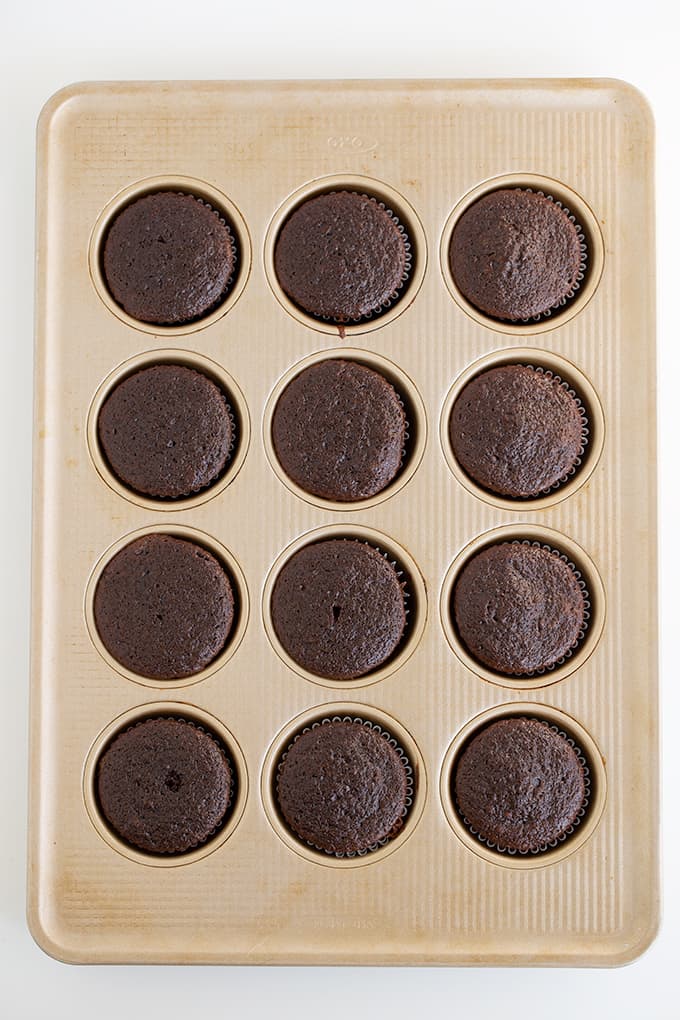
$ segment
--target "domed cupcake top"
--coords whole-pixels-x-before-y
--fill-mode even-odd
[[[495,544],[472,556],[464,566],[456,582],[453,594],[453,610],[459,635],[470,654],[481,663],[503,674],[521,676],[552,667],[577,644],[585,622],[585,595],[575,570],[558,555],[545,547],[516,542]]]
[[[335,680],[352,680],[372,672],[388,661],[399,645],[406,627],[406,612],[404,604],[404,585],[396,569],[380,552],[361,541],[350,539],[330,539],[313,543],[298,550],[282,567],[274,585],[271,600],[271,613],[274,629],[283,648],[298,665],[320,677]]]
[[[402,283],[409,260],[407,237],[394,216],[376,199],[356,192],[340,191],[318,195],[305,201],[292,212],[281,228],[275,247],[274,261],[277,277],[284,291],[293,302],[309,314],[346,324],[378,312],[385,303],[394,299]]]
[[[204,374],[182,365],[160,364],[144,368],[118,383],[101,406],[97,426],[98,438],[109,466],[120,480],[137,493],[165,499],[186,497],[208,486],[218,478],[228,462],[235,437],[235,430],[230,408],[221,390]]]
[[[484,195],[465,210],[456,224],[451,238],[449,258],[453,279],[464,297],[476,308],[492,317],[513,322],[546,315],[572,294],[579,280],[582,262],[581,238],[573,221],[560,205],[541,194],[527,190],[505,188]]]
[[[132,317],[146,323],[162,325],[183,325],[209,312],[225,295],[235,267],[235,246],[231,231],[216,211],[202,201],[190,195],[171,192],[160,192],[137,199],[117,214],[106,235],[103,251],[103,268],[106,282],[115,300]]]
[[[183,853],[208,839],[224,819],[231,800],[234,782],[231,769],[223,751],[216,741],[203,730],[184,720],[169,718],[151,718],[143,721],[116,736],[102,754],[97,768],[97,795],[103,815],[120,837],[133,846],[150,853],[162,854]]]
[[[297,836],[327,853],[340,854],[364,852],[395,835],[402,825],[407,803],[408,781],[404,759],[386,737],[360,720],[332,720],[313,727],[298,735],[280,763],[276,784],[276,795],[279,807],[286,823]]]
[[[231,583],[223,567],[211,553],[196,543],[169,535],[153,533],[133,540],[116,553],[103,569],[95,590],[93,606],[95,625],[103,644],[116,661],[136,674],[153,679],[172,680],[184,678],[200,672],[214,660],[225,645],[234,621],[235,601]]]
[[[460,755],[453,779],[455,801],[466,822],[484,840],[502,850],[536,852],[562,837],[578,818],[585,801],[585,782],[583,766],[572,743],[548,725],[536,719],[511,717],[491,723],[475,735]]]
[[[360,363],[341,359],[328,359],[307,367],[289,383],[277,402],[272,421],[272,439],[277,457],[286,474],[305,491],[318,497],[341,502],[351,502],[368,498],[382,491],[394,478],[401,467],[406,437],[406,422],[403,406],[395,389],[383,375]]]
[[[454,454],[465,471],[480,485],[493,493],[513,498],[538,496],[566,477],[576,465],[583,451],[585,440],[584,427],[585,421],[579,401],[560,381],[550,374],[525,365],[504,365],[484,371],[466,384],[455,401],[449,424],[449,435]]]

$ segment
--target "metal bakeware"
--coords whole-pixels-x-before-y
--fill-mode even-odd
[[[45,951],[70,962],[612,965],[633,960],[654,938],[658,915],[653,127],[645,101],[627,84],[604,80],[488,81],[113,83],[72,86],[48,101],[39,124],[31,763],[28,917],[33,934]],[[238,634],[218,660],[196,677],[170,683],[147,680],[117,666],[97,637],[90,604],[103,563],[131,537],[148,530],[194,536],[229,564],[240,602]],[[407,570],[413,595],[408,642],[381,672],[344,685],[305,674],[276,646],[267,601],[277,568],[298,545],[326,534],[357,536],[378,546]],[[278,467],[269,432],[274,400],[295,369],[332,354],[355,358],[388,374],[408,403],[411,437],[406,468],[386,492],[353,507],[305,496]],[[228,746],[239,778],[237,804],[216,839],[183,856],[156,858],[124,845],[100,815],[94,791],[97,755],[113,733],[144,715],[182,715],[212,729]],[[372,854],[336,860],[298,842],[278,817],[272,787],[277,761],[299,728],[336,713],[372,720],[394,736],[414,768],[415,799],[400,835]],[[177,361],[207,370],[230,393],[240,440],[231,468],[217,486],[174,504],[135,496],[111,476],[96,439],[96,411],[113,383],[139,365]],[[583,644],[562,666],[527,680],[498,677],[462,651],[449,612],[450,589],[467,554],[492,540],[535,540],[564,552],[585,577],[593,612]],[[462,741],[488,718],[517,713],[539,717],[565,731],[587,757],[592,797],[585,818],[566,841],[536,856],[499,854],[465,830],[450,797],[450,774]],[[448,414],[462,381],[490,363],[543,365],[573,387],[587,408],[591,437],[584,464],[564,485],[534,500],[508,501],[481,491],[455,462],[447,437]],[[577,218],[588,243],[588,273],[574,299],[547,319],[518,325],[493,321],[469,306],[448,273],[448,243],[457,217],[472,199],[498,186],[532,187],[562,202]],[[211,203],[228,218],[239,247],[239,275],[225,303],[189,327],[153,327],[133,320],[110,298],[100,266],[101,243],[112,215],[137,195],[163,189],[188,191]],[[284,215],[308,195],[342,187],[369,192],[391,208],[408,231],[414,259],[407,289],[382,316],[341,328],[301,313],[279,288],[272,255]]]

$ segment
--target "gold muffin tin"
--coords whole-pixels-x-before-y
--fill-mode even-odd
[[[618,81],[495,81],[92,84],[69,87],[48,102],[39,123],[38,252],[30,818],[28,914],[32,934],[47,952],[70,962],[527,964],[610,965],[633,960],[652,941],[658,921],[658,752],[656,620],[653,129],[648,107],[635,90]],[[133,537],[153,532],[185,536],[206,546],[226,565],[236,586],[239,618],[226,650],[197,676],[166,683],[137,676],[113,660],[98,638],[92,608],[94,586],[106,561]],[[279,645],[268,602],[278,569],[297,548],[325,536],[355,537],[378,548],[404,568],[410,593],[408,633],[394,658],[373,674],[347,683],[325,680],[298,667]],[[403,470],[383,492],[356,505],[311,498],[283,474],[271,440],[271,416],[281,390],[299,370],[326,357],[353,358],[387,375],[404,399],[411,431]],[[184,855],[161,857],[134,850],[110,829],[99,809],[95,789],[98,756],[114,734],[143,717],[184,717],[212,731],[227,747],[239,781],[229,817],[213,839]],[[414,769],[414,799],[399,835],[382,847],[358,857],[332,858],[299,841],[280,818],[273,789],[277,762],[300,728],[336,715],[368,719],[393,735]],[[554,669],[522,681],[481,667],[460,643],[448,609],[456,574],[470,553],[493,541],[538,541],[562,552],[582,572],[591,604],[590,624],[578,649]],[[140,367],[161,362],[186,364],[208,373],[229,395],[239,436],[229,468],[215,486],[175,503],[133,494],[112,475],[97,440],[97,412],[115,383]],[[451,774],[466,739],[490,719],[517,714],[540,717],[566,734],[586,756],[591,783],[587,813],[566,840],[537,855],[500,854],[466,830],[451,798]],[[481,490],[458,466],[447,438],[450,409],[464,382],[487,366],[510,363],[534,364],[556,374],[577,392],[587,413],[590,439],[581,467],[564,484],[534,500],[506,500]],[[588,244],[588,274],[573,299],[549,318],[525,324],[498,323],[468,306],[448,272],[448,246],[457,217],[479,195],[502,186],[531,187],[561,201],[576,217]],[[227,218],[239,248],[237,277],[224,303],[188,326],[154,327],[129,317],[110,297],[101,268],[101,243],[114,214],[134,198],[162,189],[199,195]],[[393,211],[408,232],[414,259],[405,291],[382,315],[342,328],[301,313],[280,290],[272,257],[278,231],[287,214],[309,195],[344,188],[372,194]]]

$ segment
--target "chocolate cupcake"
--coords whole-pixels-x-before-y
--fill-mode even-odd
[[[523,676],[552,667],[574,648],[582,635],[586,620],[586,603],[583,586],[574,568],[553,551],[536,544],[509,542],[492,545],[471,557],[460,572],[453,594],[453,608],[459,637],[472,656],[484,665],[505,675]]]
[[[306,492],[325,499],[348,502],[366,499],[382,491],[394,478],[401,467],[406,439],[406,421],[403,406],[397,392],[384,376],[360,363],[338,359],[329,359],[309,366],[290,382],[279,398],[272,419],[272,439],[277,458],[287,475]]]
[[[98,416],[97,429],[100,445],[112,471],[127,487],[140,494],[165,499],[186,497],[210,485],[221,475],[230,458],[235,436],[233,416],[224,395],[214,382],[202,373],[181,365],[159,364],[142,369],[120,382],[107,397]]]
[[[215,557],[200,545],[170,535],[149,534],[132,541],[117,553],[103,569],[95,591],[93,608],[96,628],[103,644],[116,661],[136,674],[156,680],[174,680],[194,675],[208,666],[224,648],[232,628],[235,616],[235,601],[229,577]]]
[[[586,785],[583,765],[573,744],[553,728],[537,719],[510,717],[493,722],[474,736],[461,753],[453,779],[453,793],[456,804],[467,825],[485,842],[497,849],[522,853],[536,853],[562,838],[579,819],[586,802]]]
[[[172,718],[152,718],[143,721],[115,737],[102,754],[97,767],[97,793],[100,809],[110,825],[123,840],[134,847],[153,854],[181,854],[205,842],[224,821],[233,796],[234,777],[225,753],[213,737],[190,722]]]
[[[356,192],[341,191],[318,195],[305,201],[292,212],[281,228],[275,247],[274,262],[277,277],[284,291],[293,302],[309,314],[341,323],[347,323],[379,312],[385,304],[395,299],[407,273],[410,262],[410,247],[403,229],[390,211],[373,198]]]
[[[106,235],[103,251],[103,269],[106,282],[115,301],[131,316],[143,322],[161,325],[183,325],[203,316],[225,297],[235,269],[236,247],[230,230],[218,213],[201,200],[189,195],[172,192],[162,192],[137,199],[117,214]]]
[[[299,665],[315,675],[332,680],[353,680],[376,670],[390,659],[399,646],[406,628],[406,612],[404,602],[404,584],[397,569],[377,550],[358,540],[329,539],[305,546],[292,555],[279,572],[271,597],[271,618],[278,639],[289,656]]]
[[[455,456],[465,471],[480,485],[494,493],[515,498],[537,496],[566,478],[580,461],[585,441],[585,417],[580,403],[570,390],[552,374],[524,365],[506,365],[485,371],[468,382],[455,401],[449,424],[450,440]]]
[[[279,808],[287,825],[298,837],[328,854],[351,855],[368,851],[393,837],[402,827],[409,799],[410,771],[405,758],[388,736],[357,719],[333,719],[314,726],[298,735],[279,765],[276,783],[276,796]]]
[[[452,235],[449,254],[450,267],[455,283],[465,298],[479,310],[494,318],[510,321],[526,320],[547,314],[572,295],[582,276],[582,238],[572,218],[559,204],[536,192],[516,188],[498,190],[485,195],[466,209],[456,224]]]

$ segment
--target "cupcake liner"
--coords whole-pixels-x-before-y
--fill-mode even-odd
[[[409,587],[409,575],[397,560],[382,548],[364,540],[363,543],[378,552],[394,570],[400,581],[404,603],[405,621],[403,634],[389,659],[378,668],[382,668],[394,659],[400,652],[410,635],[410,613],[409,600],[413,597]],[[347,540],[363,542],[361,539],[350,538]],[[375,670],[370,670],[365,676],[369,675]]]
[[[171,715],[156,715],[143,718],[115,734],[100,754],[100,760],[104,753],[119,736],[133,730],[149,721],[170,719],[193,727],[208,736],[218,748],[225,762],[230,780],[230,787],[229,796],[222,819],[204,838],[193,843],[183,851],[153,851],[144,850],[127,840],[114,829],[117,837],[137,852],[146,853],[151,856],[166,857],[181,857],[212,840],[216,834],[222,830],[229,819],[234,801],[238,791],[238,774],[224,744],[209,730],[190,719],[181,716]],[[102,816],[110,824],[104,813],[100,808]],[[97,777],[99,772],[99,761],[96,772]]]
[[[482,845],[499,853],[510,856],[525,857],[538,856],[564,843],[575,831],[587,813],[590,802],[591,794],[590,766],[586,756],[570,735],[555,724],[536,716],[513,716],[512,718],[530,719],[538,722],[547,727],[567,741],[576,753],[583,770],[584,784],[584,795],[580,810],[576,818],[560,837],[535,849],[523,851],[500,846],[491,840],[484,837],[477,831],[467,819],[461,810],[454,793],[455,787],[452,775],[451,786],[452,797],[457,814],[466,828]]]
[[[401,280],[393,292],[380,304],[364,315],[341,321],[332,316],[317,315],[310,313],[313,319],[337,325],[340,330],[349,325],[370,322],[382,315],[399,299],[411,276],[413,264],[412,244],[408,232],[395,213],[382,201],[374,196],[367,193],[349,189],[341,189],[351,194],[355,194],[375,202],[393,221],[404,238],[405,258],[405,265]],[[325,194],[338,194],[336,189]]]
[[[573,571],[583,594],[584,606],[584,616],[583,623],[575,642],[562,657],[550,666],[520,674],[507,674],[516,676],[521,679],[530,679],[536,676],[542,676],[553,671],[565,663],[581,646],[585,638],[588,629],[591,616],[591,600],[589,590],[581,572],[566,554],[546,543],[524,539],[502,544],[513,544],[531,546],[544,549],[560,559]]]
[[[280,770],[291,748],[302,735],[320,726],[335,722],[348,722],[359,723],[372,730],[388,741],[398,753],[405,769],[407,789],[404,808],[400,818],[387,836],[361,851],[351,851],[346,853],[329,851],[297,835],[291,827],[286,826],[300,841],[329,857],[340,859],[362,857],[374,852],[391,841],[401,830],[413,804],[415,790],[414,771],[408,756],[392,734],[376,723],[363,717],[347,715],[341,716],[336,715],[323,718],[303,728],[296,734],[281,755],[276,767],[275,790],[278,803],[278,783]]]
[[[534,193],[551,201],[565,213],[574,226],[577,232],[581,254],[581,261],[574,285],[568,293],[555,305],[541,314],[525,319],[509,320],[503,318],[499,321],[507,321],[520,324],[526,324],[544,321],[563,308],[575,297],[586,275],[588,267],[588,246],[583,229],[569,209],[562,201],[543,191],[527,187],[514,189]]]
[[[231,427],[231,432],[232,438],[227,451],[225,466],[216,479],[208,485],[214,484],[220,479],[229,466],[234,452],[238,444],[239,436],[238,424],[232,407],[225,392],[218,386],[223,397],[226,408],[227,414]]]
[[[408,406],[395,384],[388,380],[393,388],[400,406],[404,415],[404,440],[402,445],[401,456],[399,467],[393,478],[387,485],[391,485],[398,478],[407,462],[411,449],[411,424],[409,419]]]

